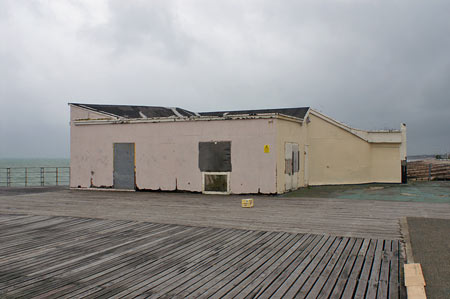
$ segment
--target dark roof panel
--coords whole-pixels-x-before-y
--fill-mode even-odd
[[[197,113],[176,107],[176,108],[153,106],[143,106],[121,105],[112,105],[90,104],[70,103],[70,104],[92,110],[96,112],[103,113],[125,118],[150,118],[173,117],[207,116],[222,117],[225,115],[254,115],[272,113],[276,113],[303,119],[310,107],[290,108],[269,109],[247,110],[228,111],[208,112]]]
[[[190,111],[178,108],[173,108],[153,106],[141,106],[119,105],[110,105],[90,104],[86,104],[70,103],[73,105],[90,109],[97,112],[103,113],[112,114],[119,117],[130,118],[146,118],[169,117],[177,117],[181,116],[186,117],[195,115],[195,113]]]
[[[274,113],[288,115],[286,116],[291,116],[303,119],[307,112],[309,108],[310,107],[301,107],[299,108],[286,108],[270,109],[248,110],[230,111],[208,112],[201,112],[200,115],[205,116],[222,116],[226,113],[228,115],[239,115],[243,114],[246,115],[254,115],[266,113]]]

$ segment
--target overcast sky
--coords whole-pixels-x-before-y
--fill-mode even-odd
[[[406,122],[408,131],[408,154],[431,154],[450,151],[450,1],[396,0],[276,1],[229,0],[131,1],[76,0],[64,1],[0,0],[0,158],[51,157],[69,157],[69,102],[176,106],[195,111],[202,111],[310,106],[346,124],[363,129],[399,128],[401,122]]]

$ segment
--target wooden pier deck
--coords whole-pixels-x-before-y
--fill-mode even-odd
[[[399,255],[400,241],[297,233],[255,231],[230,228],[218,228],[117,220],[106,220],[61,216],[41,216],[0,214],[0,297],[47,298],[135,298],[182,297],[196,298],[211,297],[242,298],[246,297],[273,298],[398,298],[400,294],[400,272],[402,261]]]
[[[326,234],[340,236],[379,239],[402,239],[399,222],[402,217],[425,217],[450,219],[450,203],[402,202],[375,200],[338,199],[328,198],[285,198],[269,196],[254,196],[255,207],[251,209],[241,209],[241,199],[247,197],[236,195],[227,196],[184,193],[150,192],[121,192],[87,191],[60,189],[53,191],[30,188],[0,188],[0,214],[25,214],[53,216],[87,217],[114,220],[130,220],[146,222],[210,227],[243,229],[297,233]]]

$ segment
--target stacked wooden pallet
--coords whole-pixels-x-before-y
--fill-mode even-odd
[[[408,162],[407,167],[407,174],[409,180],[450,180],[450,163],[439,162],[433,161],[434,162],[426,161],[416,161]]]

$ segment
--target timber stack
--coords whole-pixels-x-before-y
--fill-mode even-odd
[[[438,180],[450,180],[450,161],[428,160],[422,160],[418,161],[412,161],[407,163],[407,172],[408,180],[418,181],[429,180],[427,181]]]

